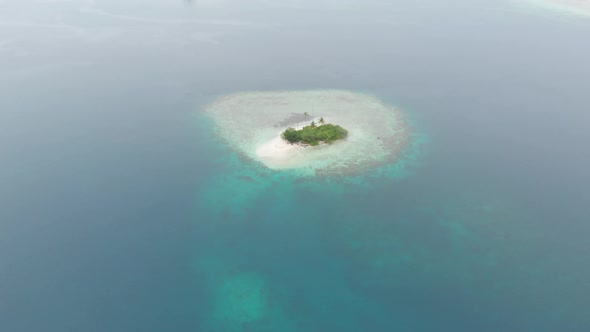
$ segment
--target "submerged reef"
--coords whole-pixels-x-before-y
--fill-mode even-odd
[[[301,175],[349,175],[372,169],[397,159],[409,139],[409,130],[405,116],[399,109],[386,104],[373,96],[340,90],[313,90],[307,91],[254,92],[231,94],[218,99],[204,108],[204,113],[211,118],[216,135],[242,156],[257,162],[272,170],[295,170]],[[330,140],[332,144],[310,144],[304,147],[299,144],[291,144],[282,137],[287,128],[301,129],[312,123],[328,123],[337,124],[341,128],[346,128],[346,135],[340,135],[338,139]]]
[[[222,280],[222,285],[217,289],[218,293],[216,299],[214,317],[220,321],[229,322],[233,322],[237,324],[250,323],[264,318],[267,310],[267,301],[265,280],[260,276],[254,273],[239,273],[237,274],[228,276]]]
[[[215,255],[203,255],[198,258],[194,267],[209,292],[205,298],[209,308],[199,330],[208,331],[235,332],[260,331],[277,331],[294,332],[300,330],[295,328],[293,321],[285,311],[286,300],[271,286],[267,276],[263,273],[247,266],[243,261],[243,257],[228,257],[225,253],[215,250]]]

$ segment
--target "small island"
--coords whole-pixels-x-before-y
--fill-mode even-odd
[[[287,128],[282,134],[281,137],[288,142],[292,144],[298,143],[304,145],[316,146],[322,143],[326,143],[330,144],[337,140],[346,138],[348,134],[347,130],[338,125],[329,124],[325,124],[322,117],[319,121],[320,125],[316,125],[315,121],[312,121],[310,125],[304,127],[298,130],[291,127]]]
[[[204,113],[212,119],[215,133],[230,146],[245,157],[259,162],[268,169],[277,170],[296,170],[296,174],[304,176],[315,175],[347,175],[360,172],[390,163],[402,156],[402,150],[409,142],[409,128],[403,112],[373,96],[340,90],[309,90],[307,91],[266,91],[237,93],[221,97],[204,108]]]

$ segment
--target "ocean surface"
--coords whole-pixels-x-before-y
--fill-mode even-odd
[[[0,332],[122,331],[275,332],[385,332],[590,331],[590,148],[590,61],[590,19],[521,1],[248,0],[0,0]],[[301,178],[290,172],[274,172],[241,157],[214,135],[211,120],[200,111],[217,97],[236,92],[339,89],[371,94],[405,111],[412,124],[411,141],[395,164],[341,179]]]

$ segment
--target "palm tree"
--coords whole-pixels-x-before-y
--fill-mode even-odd
[[[321,124],[324,124],[324,120],[322,116],[319,120],[320,125]]]
[[[316,127],[315,121],[312,121],[311,124],[312,129],[313,128]]]
[[[308,112],[305,112],[303,113],[306,119],[307,119],[309,115]]]

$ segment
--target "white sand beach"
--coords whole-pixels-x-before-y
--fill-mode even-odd
[[[295,167],[298,159],[302,156],[302,147],[296,144],[290,144],[280,137],[280,132],[277,137],[263,144],[256,149],[256,154],[264,164],[273,169],[282,169]]]

